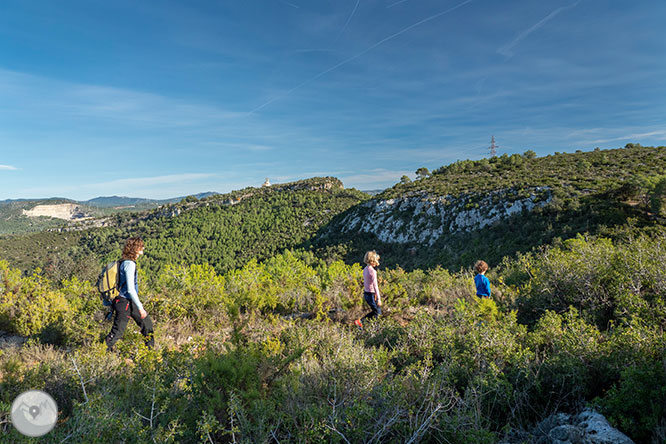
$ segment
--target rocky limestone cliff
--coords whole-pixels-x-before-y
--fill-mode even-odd
[[[422,244],[432,245],[443,235],[464,231],[470,231],[483,228],[513,215],[531,211],[538,207],[543,207],[552,200],[551,190],[547,187],[532,187],[528,193],[519,194],[513,189],[501,190],[484,195],[472,194],[457,196],[435,196],[425,193],[416,196],[387,199],[374,199],[366,202],[344,218],[340,224],[342,232],[351,232],[356,231],[375,234],[381,241],[393,243],[403,243],[414,242]]]

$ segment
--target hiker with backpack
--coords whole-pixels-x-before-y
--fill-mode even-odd
[[[109,351],[113,351],[113,346],[123,335],[130,317],[135,321],[145,339],[145,344],[151,349],[154,345],[152,318],[148,315],[138,297],[138,278],[136,260],[144,253],[144,243],[142,239],[137,237],[128,239],[124,247],[121,260],[117,264],[117,295],[111,301],[115,315],[110,333],[106,337],[106,343]]]
[[[367,265],[363,271],[364,285],[364,301],[370,306],[371,311],[361,318],[354,321],[355,325],[362,329],[363,327],[363,320],[380,316],[382,312],[381,309],[381,295],[379,289],[375,267],[379,266],[380,255],[375,252],[377,251],[367,251],[364,257],[364,261]]]

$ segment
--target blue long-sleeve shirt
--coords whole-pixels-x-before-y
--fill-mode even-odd
[[[474,280],[476,287],[476,292],[477,296],[491,297],[491,292],[490,283],[487,277],[481,274],[477,274],[474,278]]]
[[[120,263],[119,292],[119,296],[123,297],[132,301],[135,306],[140,310],[144,309],[138,297],[138,284],[136,264],[134,261],[126,260]]]

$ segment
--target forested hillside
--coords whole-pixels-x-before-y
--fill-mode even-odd
[[[143,235],[148,241],[146,268],[154,272],[164,263],[209,263],[222,272],[241,266],[252,258],[262,260],[285,248],[305,248],[329,259],[344,258],[348,263],[357,262],[366,249],[381,250],[386,265],[412,269],[442,266],[451,270],[467,267],[480,256],[495,265],[504,258],[546,244],[557,243],[581,233],[620,239],[643,232],[656,233],[663,231],[662,204],[666,181],[661,173],[666,166],[666,148],[629,145],[622,149],[556,154],[538,158],[532,153],[459,162],[439,168],[415,181],[405,180],[373,198],[355,190],[345,190],[337,179],[323,178],[263,188],[252,188],[200,199],[189,197],[176,204],[165,205],[156,210],[115,215],[104,221],[104,227],[0,238],[0,255],[24,271],[40,267],[55,278],[77,276],[91,278],[101,262],[118,256],[122,240],[131,235]]]
[[[382,251],[387,265],[399,264],[410,269],[439,265],[452,269],[469,266],[477,258],[482,257],[495,264],[505,256],[573,237],[579,233],[597,234],[617,239],[641,232],[661,232],[663,228],[663,202],[666,191],[666,147],[646,147],[630,144],[622,149],[556,154],[538,158],[530,151],[522,155],[505,155],[477,161],[461,161],[439,168],[415,181],[405,180],[372,199],[338,216],[318,234],[314,244],[320,246],[341,244],[347,246],[348,258],[358,257],[365,249],[374,248]]]
[[[339,180],[332,178],[316,178],[308,180],[262,188],[249,188],[222,195],[213,195],[200,200],[192,196],[184,199],[180,203],[166,205],[152,211],[118,214],[105,221],[106,227],[83,229],[68,229],[61,232],[45,232],[22,236],[0,238],[0,255],[14,265],[26,271],[40,267],[51,277],[57,279],[74,276],[91,279],[95,276],[101,263],[119,257],[122,243],[129,236],[142,236],[147,244],[144,270],[157,272],[163,264],[210,264],[220,273],[242,266],[251,259],[263,260],[286,248],[296,247],[307,240],[333,217],[370,196],[353,189],[345,189]]]

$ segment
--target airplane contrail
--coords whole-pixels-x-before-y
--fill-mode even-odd
[[[360,1],[361,0],[357,0],[357,1],[354,8],[351,13],[342,29],[339,32],[340,35],[347,27],[355,13],[359,5]]]
[[[567,6],[561,7],[555,10],[534,25],[528,29],[519,34],[515,39],[506,45],[500,47],[497,51],[498,53],[507,57],[512,57],[513,55],[512,48],[515,46],[529,35],[540,28],[560,13],[568,9],[573,8],[579,4],[581,0]]]
[[[342,28],[337,34],[335,38],[331,44],[328,46],[330,47],[334,45],[338,40],[342,34],[346,29],[354,15],[359,5],[360,1],[361,0],[357,0],[355,5],[353,9],[346,22]]]
[[[386,37],[360,52],[342,61],[306,80],[289,90],[285,93],[277,96],[250,111],[248,114],[252,114],[262,109],[280,99],[287,97],[295,91],[312,82],[362,56],[384,43],[397,37],[412,29],[430,21],[434,20],[459,8],[473,1],[474,0],[466,0],[448,9],[435,14],[419,21],[397,32]]]
[[[399,0],[387,6],[387,9],[402,3],[409,1],[410,0]]]

